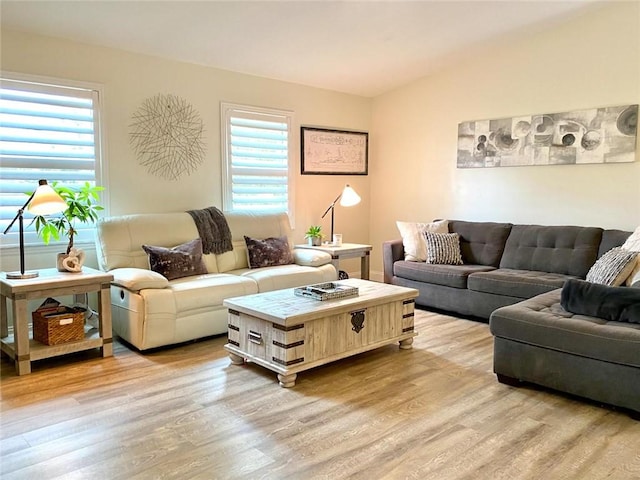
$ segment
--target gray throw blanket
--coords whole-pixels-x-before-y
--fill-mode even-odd
[[[564,309],[569,312],[601,318],[610,321],[640,323],[640,289],[633,287],[613,287],[597,284],[575,279],[570,279],[565,282],[561,292],[561,304]]]
[[[217,207],[209,207],[204,209],[187,211],[194,220],[202,242],[204,254],[214,253],[219,254],[229,251],[233,249],[230,229],[223,213]]]

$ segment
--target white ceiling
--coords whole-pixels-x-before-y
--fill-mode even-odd
[[[396,88],[428,74],[469,52],[492,54],[481,49],[500,41],[510,41],[515,35],[551,27],[599,3],[591,0],[551,1],[480,1],[430,0],[298,1],[189,1],[28,1],[0,0],[2,27],[146,54],[364,96],[374,96]]]

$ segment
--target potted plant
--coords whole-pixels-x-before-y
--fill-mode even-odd
[[[320,246],[322,241],[323,235],[321,231],[321,226],[310,226],[305,234],[305,238],[308,239],[309,245],[314,246]]]
[[[80,271],[84,260],[84,252],[74,247],[74,237],[77,233],[76,227],[78,223],[95,223],[98,219],[98,213],[104,209],[98,204],[99,194],[105,188],[100,186],[93,186],[88,182],[77,188],[66,187],[54,182],[50,185],[63,199],[69,207],[63,212],[61,217],[53,218],[48,218],[44,216],[35,216],[34,220],[36,232],[42,239],[45,244],[49,244],[52,238],[57,241],[64,235],[68,237],[69,241],[65,252],[58,254],[57,264],[58,270],[75,272]]]

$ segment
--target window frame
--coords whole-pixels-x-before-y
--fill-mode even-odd
[[[234,212],[232,197],[232,191],[233,185],[231,167],[231,117],[239,113],[239,118],[243,112],[248,116],[259,117],[276,117],[283,120],[287,125],[287,201],[288,207],[286,212],[289,218],[290,224],[294,229],[295,210],[295,174],[294,167],[296,160],[295,156],[298,151],[296,137],[293,132],[295,127],[295,113],[290,110],[260,107],[226,102],[220,102],[221,120],[221,147],[222,151],[221,158],[222,176],[222,209],[226,212]]]
[[[40,75],[35,75],[4,70],[0,70],[0,81],[31,83],[33,88],[20,88],[25,91],[43,93],[55,95],[65,91],[69,92],[75,89],[93,92],[83,98],[91,97],[92,101],[94,135],[94,170],[95,184],[106,188],[100,193],[100,204],[104,209],[101,213],[101,217],[108,215],[109,198],[107,186],[107,172],[105,164],[104,97],[104,86],[101,84]],[[53,250],[59,250],[61,246],[68,244],[68,240],[65,236],[58,241],[51,240],[47,246],[40,238],[28,233],[27,229],[32,221],[25,217],[25,246],[35,253],[39,251],[46,252]],[[5,254],[11,254],[19,249],[18,236],[18,227],[16,223],[7,235],[0,234],[0,250]],[[81,234],[74,238],[74,243],[85,248],[95,249],[95,224],[81,229]],[[55,182],[56,178],[45,178],[50,183]],[[37,188],[37,181],[34,181],[33,189]],[[20,207],[16,207],[16,213]]]

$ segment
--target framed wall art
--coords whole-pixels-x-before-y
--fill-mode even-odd
[[[458,125],[458,145],[457,168],[478,168],[516,166],[595,164],[633,162],[636,158],[636,143],[638,112],[638,105],[623,105],[559,113],[549,113],[490,120],[463,122]]]
[[[336,130],[302,126],[301,131],[301,174],[306,175],[368,175],[368,133],[364,132]]]

